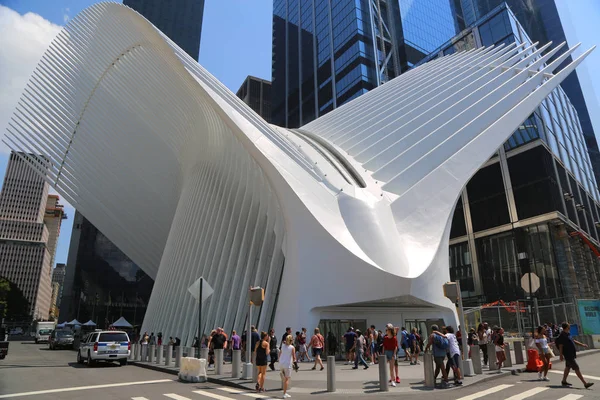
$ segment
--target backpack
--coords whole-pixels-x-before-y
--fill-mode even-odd
[[[407,332],[403,330],[402,332],[401,330],[402,336],[402,343],[400,344],[404,344],[406,346],[408,345],[409,341]]]
[[[449,342],[448,339],[442,336],[436,334],[434,338],[434,344],[438,349],[443,350],[447,350],[449,346]]]

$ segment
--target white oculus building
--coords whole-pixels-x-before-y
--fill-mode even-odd
[[[510,45],[477,49],[440,58],[404,74],[299,129],[289,130],[269,125],[223,85],[135,11],[116,3],[100,3],[88,8],[71,21],[55,39],[37,67],[8,128],[5,141],[43,175],[47,167],[28,153],[43,154],[50,159],[48,182],[156,281],[141,331],[180,337],[188,346],[197,332],[198,305],[186,289],[202,275],[216,291],[203,307],[203,326],[205,333],[215,326],[242,331],[247,320],[248,286],[264,286],[266,299],[251,321],[261,330],[318,326],[320,321],[335,319],[362,320],[380,327],[387,322],[398,323],[416,317],[455,323],[455,306],[442,295],[442,284],[449,280],[448,241],[452,212],[463,186],[554,88],[585,58],[589,51],[553,75],[553,71],[572,53],[571,49],[546,66],[558,47],[542,55],[543,48]]]

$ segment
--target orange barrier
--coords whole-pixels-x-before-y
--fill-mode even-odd
[[[530,349],[527,351],[528,359],[526,370],[528,372],[540,372],[543,366],[543,362],[539,356],[539,354],[538,350],[534,349]],[[550,361],[549,365],[549,369],[552,369],[552,362]]]

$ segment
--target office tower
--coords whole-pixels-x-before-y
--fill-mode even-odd
[[[598,257],[600,245],[600,198],[596,181],[586,147],[583,131],[575,105],[570,102],[565,90],[559,86],[542,103],[495,155],[477,172],[464,189],[457,205],[452,224],[450,248],[451,278],[460,280],[466,303],[480,304],[499,300],[510,301],[526,298],[520,286],[520,279],[524,273],[531,271],[540,276],[541,286],[535,297],[548,303],[557,299],[596,298],[600,296],[600,262]],[[528,47],[532,42],[512,11],[503,4],[477,20],[475,25],[450,40],[424,61],[475,47],[517,43]],[[557,319],[546,314],[543,321]],[[568,317],[561,315],[558,320]]]
[[[51,284],[52,266],[61,223],[65,217],[57,195],[48,195],[49,186],[22,158],[22,154],[11,152],[0,198],[0,275],[17,285],[29,303],[31,317],[38,319],[48,319],[51,306],[52,289]],[[41,156],[32,156],[42,168],[48,168],[48,160]]]
[[[263,79],[252,76],[248,76],[235,94],[248,105],[267,122],[271,122],[271,82]]]
[[[53,271],[52,276],[52,284],[57,283],[59,286],[59,290],[57,298],[57,306],[60,307],[63,292],[65,276],[66,272],[66,264],[62,263],[57,263]]]
[[[457,12],[454,1],[448,0],[423,1],[401,0],[340,0],[335,2],[328,0],[273,0],[273,40],[272,83],[273,87],[272,118],[274,124],[292,128],[301,126],[397,76],[408,69],[458,32]]]
[[[141,14],[167,36],[176,43],[194,59],[198,60],[205,0],[124,0],[123,4],[132,8]]]
[[[554,0],[460,0],[460,6],[464,15],[465,24],[471,25],[491,11],[506,2],[520,23],[522,28],[533,42],[539,42],[541,46],[551,40],[555,44],[568,41]],[[571,102],[575,106],[583,132],[586,147],[590,157],[596,181],[600,183],[600,151],[578,76],[577,71],[564,80],[561,85]],[[554,59],[565,51],[566,46],[551,58]],[[572,61],[572,57],[568,57],[562,65]]]
[[[134,325],[142,323],[154,281],[121,251],[101,232],[80,213],[76,210],[69,251],[61,311],[61,319],[70,320],[76,318],[83,322],[91,319],[100,326],[105,327],[110,323],[122,316]]]

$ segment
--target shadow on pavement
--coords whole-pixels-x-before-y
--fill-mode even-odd
[[[69,362],[68,365],[69,366],[73,368],[117,368],[121,366],[117,363],[111,362],[103,362],[95,363],[92,367],[88,367],[87,364],[80,364],[75,361],[76,362]]]

